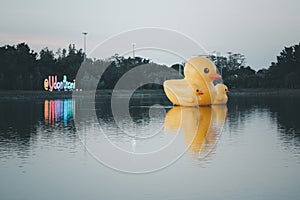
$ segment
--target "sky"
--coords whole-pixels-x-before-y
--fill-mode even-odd
[[[217,51],[224,55],[228,52],[237,52],[245,55],[248,65],[255,69],[267,68],[272,61],[276,61],[276,57],[284,47],[300,43],[300,1],[294,0],[210,0],[203,1],[199,0],[153,0],[149,1],[135,0],[88,0],[84,1],[70,0],[25,0],[13,0],[7,1],[1,0],[0,15],[0,45],[11,44],[9,45],[25,42],[37,52],[46,46],[55,51],[59,48],[67,48],[69,44],[75,44],[77,48],[83,48],[84,44],[82,32],[87,30],[87,55],[92,54],[92,50],[100,43],[113,36],[128,31],[145,27],[155,27],[175,31],[192,39],[209,51]],[[189,49],[190,57],[199,54],[198,49]],[[164,61],[168,64],[180,62],[174,57]],[[170,40],[168,45],[173,45],[178,41]],[[138,41],[135,48],[139,47]],[[128,44],[130,48],[132,43]]]

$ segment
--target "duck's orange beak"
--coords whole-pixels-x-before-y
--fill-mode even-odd
[[[216,73],[215,74],[211,74],[210,73],[209,78],[213,80],[217,80],[222,78],[221,75],[220,75]]]

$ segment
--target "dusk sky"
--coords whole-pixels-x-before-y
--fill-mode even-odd
[[[238,0],[176,1],[167,0],[131,1],[112,0],[108,1],[95,0],[89,1],[67,1],[55,0],[49,1],[19,0],[1,1],[0,14],[1,21],[0,38],[0,45],[13,44],[24,42],[28,43],[31,48],[38,52],[42,48],[46,46],[55,51],[59,48],[67,48],[70,43],[75,44],[77,48],[83,48],[83,31],[87,31],[87,54],[98,44],[113,35],[129,30],[146,27],[156,27],[174,30],[182,33],[192,38],[205,47],[208,51],[219,51],[224,55],[229,51],[244,54],[247,60],[247,64],[256,69],[269,66],[271,62],[276,60],[276,57],[285,46],[290,46],[300,42],[300,16],[299,12],[300,1],[296,0],[260,0],[242,1]],[[167,64],[179,62],[175,60]],[[194,54],[199,53],[195,50]]]

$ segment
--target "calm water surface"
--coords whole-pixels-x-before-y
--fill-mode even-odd
[[[231,97],[227,107],[206,107],[198,109],[188,108],[172,108],[164,98],[148,98],[134,99],[130,101],[129,112],[130,118],[117,109],[117,120],[113,116],[109,99],[96,98],[96,121],[86,99],[36,100],[0,100],[0,199],[196,199],[300,199],[300,144],[299,97]],[[116,148],[135,154],[143,154],[166,148],[171,141],[173,147],[168,151],[158,151],[155,156],[141,163],[135,158],[128,159],[106,145],[105,140],[110,141]],[[114,168],[126,171],[143,169],[148,170],[162,166],[168,166],[152,173],[133,174],[121,172],[107,167],[107,163]],[[100,126],[105,137],[99,137],[98,126]],[[184,149],[188,149],[179,159],[175,159]]]

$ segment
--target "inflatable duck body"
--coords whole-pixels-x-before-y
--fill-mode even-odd
[[[198,106],[201,99],[201,97],[204,93],[202,91],[200,86],[195,84],[190,84],[186,79],[178,80],[171,80],[165,81],[164,86],[165,92],[167,96],[171,101],[174,105],[189,106]]]
[[[213,81],[222,78],[217,72],[216,68],[213,62],[206,58],[202,57],[194,57],[185,64],[184,71],[185,78],[181,80],[168,80],[164,82],[164,90],[167,96],[172,103],[176,105],[187,106],[212,105],[217,94],[216,89],[213,84]]]
[[[222,104],[226,104],[228,100],[227,93],[228,95],[229,91],[227,86],[223,84],[217,84],[215,87],[217,91],[217,94],[214,100],[213,104],[216,105]]]

